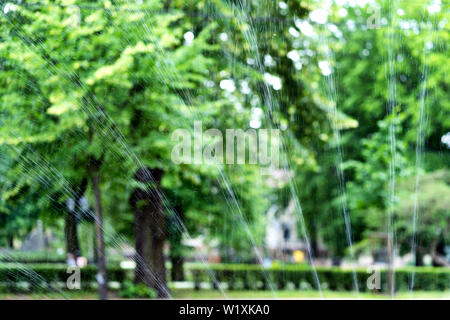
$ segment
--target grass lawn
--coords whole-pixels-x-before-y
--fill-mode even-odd
[[[176,289],[171,291],[173,299],[278,299],[363,299],[391,299],[390,295],[365,293],[359,294],[359,297],[356,293],[348,292],[322,291],[322,298],[317,291],[298,291],[288,290],[269,292],[271,291],[226,291],[224,296],[221,292],[212,290],[203,290],[197,291],[190,289]],[[97,292],[69,292],[65,291],[65,297],[58,293],[26,294],[0,294],[0,300],[7,299],[98,299]],[[440,292],[434,291],[430,292],[418,291],[413,293],[405,292],[400,292],[396,294],[395,299],[446,299],[450,300],[450,291]],[[120,299],[115,292],[110,292],[110,299]]]
[[[304,291],[284,290],[282,291],[225,291],[226,298],[237,299],[320,299],[321,297],[317,291]],[[220,299],[225,298],[221,291],[203,290],[198,291],[186,289],[179,289],[177,290],[173,290],[172,294],[174,299]],[[365,293],[358,294],[351,292],[322,291],[322,298],[327,299],[391,299],[390,295]],[[442,292],[419,292],[412,292],[414,293],[404,292],[400,292],[396,294],[395,299],[450,299],[450,291]]]

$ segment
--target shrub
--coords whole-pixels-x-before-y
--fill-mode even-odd
[[[0,251],[0,262],[9,263],[61,263],[61,264],[65,263],[66,258],[65,255],[60,255],[54,252],[38,251],[34,252],[14,251]]]
[[[119,292],[119,296],[123,298],[148,298],[152,299],[157,297],[157,295],[154,289],[147,287],[145,284],[141,283],[135,284],[128,280],[123,283],[122,289]]]
[[[208,266],[196,264],[185,266],[192,278],[196,289],[200,289],[200,282],[209,282],[212,287],[218,287],[214,280],[222,284],[226,284],[229,289],[262,290],[269,290],[271,285],[274,289],[282,290],[291,287],[299,289],[306,287],[317,290],[317,283],[312,267],[303,265],[298,266],[294,265],[276,266],[268,268],[263,268],[258,265],[232,264],[212,264]],[[359,268],[354,271],[342,269],[337,267],[317,267],[316,271],[321,287],[337,291],[350,291],[354,290],[355,275],[358,287],[361,292],[368,291],[367,280],[370,275],[365,269]],[[415,269],[414,290],[428,291],[433,290],[450,290],[450,269],[445,268],[420,267]],[[413,268],[400,268],[395,270],[395,284],[396,290],[404,291],[409,289]],[[387,284],[388,274],[386,270],[380,270],[380,279],[383,286],[383,290],[387,291]]]
[[[312,267],[305,265],[279,265],[268,268],[263,268],[259,265],[245,264],[213,264],[207,265],[196,263],[185,263],[187,279],[193,281],[196,289],[200,289],[200,283],[208,282],[213,289],[224,283],[231,290],[262,290],[294,288],[298,290],[311,289],[317,289],[316,279]],[[58,285],[64,287],[69,275],[66,264],[26,264],[0,263],[0,292],[32,292],[50,290]],[[429,291],[434,290],[441,291],[450,289],[450,268],[414,267],[395,269],[395,284],[396,290],[403,291],[408,290],[413,269],[415,273],[414,290]],[[354,291],[354,275],[352,270],[346,270],[336,267],[316,267],[317,275],[322,288],[337,291]],[[111,264],[108,268],[108,279],[122,284],[121,296],[135,298],[149,298],[154,297],[147,287],[132,284],[129,280],[133,279],[133,271],[124,269]],[[97,267],[89,265],[81,269],[81,285],[83,289],[91,289],[96,283]],[[355,273],[360,292],[368,291],[367,280],[370,275],[365,269],[359,268]],[[383,291],[387,291],[387,283],[388,275],[386,270],[381,270],[380,274]]]
[[[59,286],[63,283],[63,288],[71,273],[68,273],[68,266],[64,264],[28,264],[4,263],[0,265],[0,281],[1,291],[11,292],[24,291],[30,292],[51,290]],[[80,269],[81,285],[83,289],[90,289],[96,281],[97,267],[89,265]],[[123,283],[127,277],[127,272],[119,267],[113,266],[108,266],[108,280],[116,282]]]

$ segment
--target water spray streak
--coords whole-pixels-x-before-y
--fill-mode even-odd
[[[351,262],[355,261],[355,258],[352,240],[351,223],[348,208],[345,180],[343,169],[343,161],[341,139],[338,121],[338,112],[336,104],[338,99],[336,85],[333,71],[326,77],[327,81],[327,85],[326,89],[328,94],[328,98],[331,102],[331,114],[333,133],[336,142],[337,156],[337,161],[335,165],[338,179],[340,196],[341,201],[342,213],[344,220],[347,244],[349,248]],[[327,60],[330,65],[333,58],[333,54],[330,49],[328,41],[324,39],[322,34],[321,41],[326,49],[325,54]],[[353,284],[355,290],[359,295],[359,289],[356,270],[355,266],[353,264],[352,268]]]
[[[144,167],[142,162],[135,153],[131,151],[126,143],[123,135],[106,112],[102,109],[95,106],[97,105],[101,105],[93,94],[91,103],[87,105],[81,104],[83,111],[88,112],[97,123],[97,128],[99,127],[101,136],[113,142],[118,142],[122,148],[121,150],[126,152],[125,155],[140,167]],[[34,50],[38,51],[36,45],[29,38],[25,36],[26,41],[25,44],[38,58],[50,63],[51,67],[59,71],[60,71],[50,60],[43,58]],[[152,195],[156,194],[159,198],[163,200],[164,205],[169,212],[173,212],[172,208],[167,207],[169,202],[163,194],[158,189],[156,192],[152,190],[146,190],[147,194],[149,191]],[[97,116],[104,118],[109,125],[107,131],[99,126],[104,124],[99,120]],[[147,176],[151,181],[155,181],[150,172],[146,171]],[[213,276],[213,274],[210,269],[209,264],[203,259],[203,263],[207,265],[209,273]],[[71,74],[65,71],[63,71],[65,78],[70,78]],[[81,87],[88,91],[84,84],[80,83]],[[90,106],[96,109],[96,114],[91,110]],[[224,294],[219,283],[219,290]],[[28,43],[36,50],[30,49]],[[182,229],[188,231],[183,224]],[[213,281],[217,284],[217,280],[213,277]],[[183,223],[178,218],[177,223]],[[42,45],[40,46],[44,47],[46,46]]]
[[[17,269],[19,273],[26,277],[32,287],[41,289],[46,290],[50,290],[59,294],[65,299],[69,299],[67,295],[60,289],[54,286],[49,287],[46,285],[47,281],[43,277],[33,270],[24,264],[20,263],[13,262],[15,263],[7,263],[8,267],[11,268]],[[0,256],[3,260],[5,257],[9,260],[14,260],[14,257],[13,257],[7,253],[0,253]],[[13,272],[8,272],[9,275],[17,281],[21,280],[20,275],[12,273]],[[50,297],[44,294],[40,294],[38,289],[37,296],[49,299]]]
[[[52,167],[46,160],[41,157],[39,162],[23,155],[17,147],[11,146],[18,154],[20,161],[21,159],[20,165],[25,173],[33,179],[37,180],[37,182],[43,184],[49,188],[51,187],[51,182],[55,183],[59,183],[64,195],[74,198],[75,197],[74,188],[57,169]],[[79,217],[83,214],[87,215],[97,223],[97,216],[89,210],[87,210],[80,208],[78,212],[75,212],[75,216]],[[118,248],[121,244],[118,240],[117,235],[112,235],[104,228],[102,228],[103,233],[110,238],[112,245]],[[152,277],[153,280],[158,280],[150,269],[145,264],[145,272]],[[134,258],[136,262],[142,262],[144,261],[142,257],[136,253]],[[164,290],[168,297],[171,297],[169,292],[158,282],[159,288]],[[52,204],[54,199],[49,194],[47,196]],[[31,147],[28,145],[28,149],[32,152]],[[37,167],[37,170],[31,169]]]
[[[416,173],[414,191],[414,208],[412,220],[411,254],[415,261],[417,261],[417,223],[419,216],[419,197],[420,181],[422,166],[422,155],[424,147],[424,143],[426,130],[427,107],[426,103],[427,93],[427,82],[429,70],[428,63],[428,50],[425,41],[423,56],[424,62],[423,60],[422,81],[422,89],[420,95],[420,115],[416,139],[415,158],[416,156],[415,165]],[[414,291],[415,269],[412,269],[409,287],[410,292]],[[432,26],[430,30],[434,30]],[[433,35],[434,31],[431,32]]]
[[[391,159],[389,165],[389,192],[388,215],[388,237],[389,265],[389,288],[392,299],[394,298],[395,292],[395,260],[396,244],[394,226],[395,194],[396,186],[396,132],[396,124],[397,120],[395,106],[396,108],[396,89],[395,58],[393,50],[393,47],[396,42],[395,35],[395,26],[396,18],[397,0],[393,0],[389,4],[391,22],[388,28],[388,73],[387,78],[389,98],[387,105],[387,111],[390,115],[389,130],[390,153]]]
[[[261,61],[257,38],[253,26],[252,21],[245,12],[245,7],[243,2],[239,0],[239,6],[232,4],[230,4],[235,14],[239,16],[238,22],[242,25],[241,19],[249,25],[249,28],[242,27],[243,31],[244,37],[249,45],[249,50],[252,55],[261,74],[264,74],[264,67]],[[301,225],[302,235],[307,248],[310,263],[312,267],[313,273],[317,288],[322,297],[322,292],[319,278],[312,257],[312,250],[307,232],[302,209],[298,196],[298,192],[294,185],[293,177],[288,178],[290,187],[289,189],[295,201],[296,208],[298,213],[298,217]],[[263,82],[263,86],[264,100],[265,104],[268,108],[266,111],[269,124],[273,129],[273,114],[274,100],[267,82]],[[286,148],[283,135],[280,135],[280,144],[286,158]],[[289,172],[289,161],[285,161],[285,166],[284,168],[285,172]]]

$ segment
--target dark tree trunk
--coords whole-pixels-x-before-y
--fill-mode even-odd
[[[172,281],[183,281],[185,280],[184,273],[184,258],[181,256],[172,256],[171,254],[170,260],[171,258],[171,263],[172,267],[171,272],[171,277]]]
[[[416,251],[415,262],[415,266],[421,266],[425,265],[423,263],[423,256],[424,256],[422,251],[418,249]]]
[[[161,199],[158,194],[163,171],[145,168],[139,168],[135,175],[135,179],[141,182],[148,184],[148,188],[145,190],[139,188],[135,189],[130,199],[130,204],[133,210],[135,219],[136,270],[135,271],[135,281],[144,283],[148,286],[154,288],[157,293],[159,298],[164,298],[168,297],[168,291],[166,279],[166,273],[164,253],[164,243],[166,239],[165,216]]]
[[[435,267],[450,267],[450,263],[447,261],[446,257],[445,246],[445,242],[440,240],[439,238],[436,238],[433,242],[431,246],[431,252],[430,252],[432,259],[432,265]]]
[[[66,246],[67,252],[67,256],[75,259],[80,256],[79,243],[77,231],[77,226],[76,217],[74,213],[72,212],[67,212],[65,224]]]
[[[154,272],[154,284],[153,286],[157,292],[159,298],[167,298],[169,295],[167,284],[166,275],[165,261],[163,249],[164,249],[164,243],[166,239],[165,224],[165,217],[159,197],[157,198],[159,199],[153,198],[155,206],[151,206],[152,213],[150,226],[151,232],[151,268]]]
[[[172,267],[171,270],[171,281],[184,281],[184,263],[182,241],[182,230],[181,226],[184,222],[184,213],[183,209],[181,205],[175,207],[174,217],[171,217],[169,222],[170,228],[169,240],[170,238],[170,258]]]
[[[314,218],[311,224],[310,238],[311,244],[311,248],[312,258],[318,258],[319,254],[318,235],[317,228],[317,224],[315,218]]]
[[[97,278],[99,286],[99,295],[101,300],[105,300],[108,298],[107,277],[106,265],[105,248],[103,230],[103,215],[101,199],[99,171],[100,167],[101,161],[91,160],[92,168],[92,184],[94,193],[95,201],[95,207],[96,215],[95,220],[96,242],[97,251],[98,267],[98,274]]]
[[[342,263],[342,258],[340,257],[333,257],[332,260],[332,265],[335,266],[340,266]]]
[[[8,245],[10,249],[14,249],[14,237],[12,236],[8,236],[7,239]]]
[[[307,228],[307,232],[309,233],[310,245],[311,255],[310,260],[317,258],[319,253],[318,246],[318,234],[317,215],[313,213],[318,209],[314,207],[311,213],[307,215],[307,221],[306,219]],[[318,203],[322,200],[317,198],[320,193],[318,191],[318,187],[317,185],[313,185],[311,191],[312,196],[314,197],[314,201]]]
[[[310,259],[314,259],[318,257],[318,238],[317,225],[316,218],[314,214],[311,214],[305,217],[307,218],[305,219],[307,228],[307,233],[308,231],[310,245],[311,255]]]
[[[97,242],[97,238],[95,226],[95,220],[93,225],[94,229],[93,235],[91,240],[93,244],[93,259],[94,263],[98,265],[98,257]]]
[[[141,282],[146,284],[147,286],[152,287],[153,285],[152,272],[149,268],[151,264],[151,253],[150,251],[151,247],[150,215],[145,211],[145,207],[143,207],[143,203],[146,199],[147,195],[146,192],[140,189],[136,189],[133,193],[130,202],[134,212],[135,234],[135,246],[136,254],[135,259],[136,263],[135,274],[135,282],[137,283]]]
[[[77,228],[78,222],[77,215],[79,216],[83,214],[81,210],[80,202],[87,188],[88,179],[83,179],[80,185],[73,190],[74,194],[74,206],[73,211],[68,210],[66,217],[65,231],[66,239],[66,243],[67,255],[75,259],[81,255]]]
[[[155,279],[154,280],[155,282],[153,286],[157,292],[159,298],[166,298],[169,296],[168,291],[166,276],[165,260],[163,251],[165,238],[164,231],[159,228],[161,225],[160,223],[159,226],[152,222],[152,261],[151,268],[154,272]],[[155,217],[159,222],[161,223],[161,218]],[[164,225],[164,217],[162,221],[162,225]]]

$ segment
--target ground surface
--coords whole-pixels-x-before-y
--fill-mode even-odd
[[[173,299],[223,299],[225,298],[238,299],[320,299],[321,297],[317,291],[288,291],[290,290],[272,292],[268,291],[227,291],[225,297],[220,291],[206,290],[197,291],[189,289],[179,289],[171,291]],[[391,297],[387,295],[362,293],[358,295],[356,293],[342,292],[323,291],[322,298],[326,299],[390,299]],[[443,299],[450,300],[450,291],[444,292],[400,292],[396,294],[395,299]],[[65,299],[60,293],[43,293],[41,294],[22,294],[18,295],[8,294],[0,294],[0,300],[5,299]],[[64,292],[67,299],[97,299],[98,297],[95,292]],[[118,299],[117,294],[111,292],[110,299]]]

